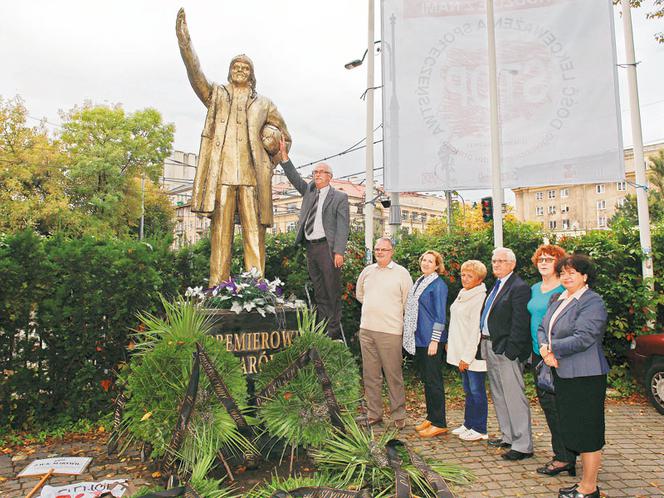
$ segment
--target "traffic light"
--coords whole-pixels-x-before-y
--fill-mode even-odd
[[[489,222],[493,220],[493,204],[492,197],[483,197],[481,200],[482,217],[484,222]]]

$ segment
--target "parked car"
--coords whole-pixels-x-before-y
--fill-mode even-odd
[[[647,335],[639,336],[632,340],[631,348],[628,353],[628,358],[634,377],[645,385],[646,389],[646,395],[659,413],[664,414],[664,334]]]

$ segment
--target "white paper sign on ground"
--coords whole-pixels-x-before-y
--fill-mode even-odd
[[[611,0],[494,0],[503,187],[513,187],[624,180],[624,169]],[[385,186],[390,191],[421,191],[489,188],[491,184],[489,94],[486,4],[485,0],[382,0],[382,46]]]
[[[106,480],[98,482],[82,482],[60,486],[45,486],[38,498],[95,498],[106,492],[110,491],[113,496],[117,498],[123,497],[127,489],[126,483],[127,479],[120,479],[116,480]]]
[[[54,474],[77,475],[82,474],[92,460],[92,457],[54,457],[56,458],[41,459],[33,461],[22,471],[18,475],[18,477],[38,476],[42,476],[48,473],[53,468]]]

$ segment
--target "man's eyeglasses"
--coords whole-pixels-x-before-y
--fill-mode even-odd
[[[325,170],[317,169],[319,170],[314,170],[313,173],[315,175],[320,174],[318,175],[327,174],[331,174],[331,173]]]
[[[391,252],[392,250],[393,249],[385,248],[376,248],[375,247],[374,252]]]

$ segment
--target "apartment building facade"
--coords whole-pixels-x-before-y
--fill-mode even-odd
[[[521,221],[537,222],[550,231],[563,235],[583,234],[587,231],[607,229],[609,221],[619,207],[624,203],[627,194],[635,195],[636,190],[633,149],[625,149],[625,179],[620,181],[571,185],[554,185],[535,187],[527,187],[512,189],[515,195],[515,216]],[[657,153],[664,148],[664,141],[644,146],[644,158],[649,165],[649,156]]]

